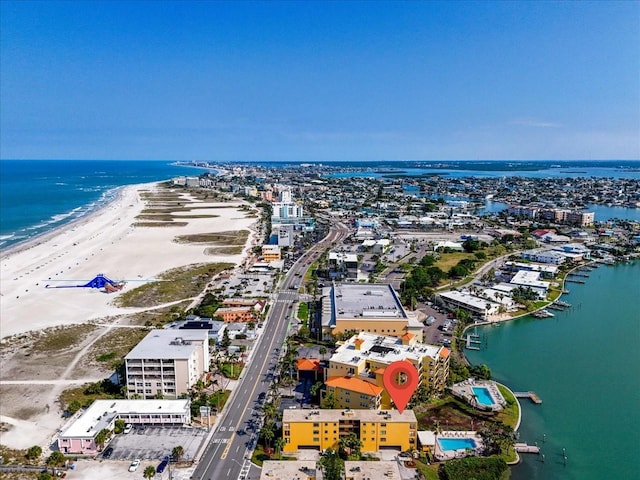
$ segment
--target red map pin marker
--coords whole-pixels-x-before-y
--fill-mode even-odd
[[[419,375],[415,367],[410,362],[404,361],[397,361],[388,365],[385,369],[383,375],[383,383],[386,389],[394,403],[398,411],[402,413],[418,385],[419,381]]]

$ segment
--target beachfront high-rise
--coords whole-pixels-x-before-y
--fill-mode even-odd
[[[126,381],[127,393],[128,398],[138,398],[149,399],[159,396],[166,398],[177,398],[188,391],[204,374],[208,370],[210,360],[208,342],[208,332],[204,330],[154,330],[147,335],[125,358]]]

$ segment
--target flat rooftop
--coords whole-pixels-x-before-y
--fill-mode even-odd
[[[317,410],[299,409],[285,409],[283,412],[283,423],[318,422],[338,422],[342,420],[357,420],[370,423],[389,422],[402,423],[404,422],[417,423],[416,417],[413,410],[404,410],[401,414],[398,410],[393,410],[335,409],[321,409]]]
[[[406,319],[407,315],[391,285],[365,284],[335,284],[332,289],[332,299],[335,310],[336,318],[344,318],[355,319],[360,318],[368,320],[373,319]]]
[[[128,360],[141,359],[189,359],[194,349],[202,347],[190,342],[196,341],[208,343],[208,334],[206,330],[183,330],[177,331],[173,329],[158,329],[152,331],[129,352],[124,359]]]
[[[547,289],[549,286],[549,282],[544,281],[540,280],[540,272],[533,271],[519,270],[513,277],[510,283],[518,285],[530,286],[530,287]]]
[[[480,311],[485,311],[487,304],[498,307],[496,303],[474,295],[468,292],[452,290],[453,291],[440,292],[437,294],[441,297],[463,304]],[[529,273],[535,273],[534,271]]]
[[[309,477],[316,478],[316,461],[280,461],[268,460],[263,462],[260,478],[260,480],[307,480]]]
[[[126,400],[122,399],[116,400],[95,400],[83,414],[65,430],[61,433],[60,437],[93,437],[104,428],[107,428],[118,415],[131,414],[151,415],[156,414],[190,415],[190,399],[168,400],[155,399],[151,400]]]
[[[393,461],[379,461],[375,462],[357,461],[345,461],[345,478],[355,480],[379,479],[392,480],[402,480],[402,479],[397,462]]]
[[[378,335],[366,332],[361,332],[357,335],[355,335],[342,345],[336,349],[335,353],[331,356],[330,362],[334,362],[352,365],[358,365],[366,359],[374,360],[379,362],[386,363],[408,359],[419,362],[426,356],[437,359],[443,347],[425,344],[417,343],[413,345],[403,345],[400,338]],[[356,350],[356,341],[360,342],[360,349]]]

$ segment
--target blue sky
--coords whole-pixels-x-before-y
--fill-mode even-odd
[[[352,160],[505,159],[640,159],[640,2],[461,2],[171,2],[7,1],[0,1],[0,158],[264,160],[309,161]]]

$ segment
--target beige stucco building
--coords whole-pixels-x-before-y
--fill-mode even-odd
[[[161,395],[165,398],[176,398],[185,393],[208,371],[210,362],[207,330],[152,330],[125,358],[126,384],[128,398],[139,398],[150,399]]]
[[[385,368],[390,364],[397,361],[409,361],[416,369],[419,376],[419,383],[435,394],[441,394],[444,390],[449,372],[449,350],[442,346],[427,345],[417,342],[411,334],[407,334],[400,338],[376,335],[364,331],[352,337],[336,349],[329,361],[329,365],[325,372],[325,380],[328,386],[336,383],[336,378],[348,376],[367,382],[382,388],[379,408],[388,409],[392,404],[389,395],[384,387],[383,377]],[[353,382],[359,388],[354,388],[351,395],[359,398],[361,387],[360,382]],[[339,385],[342,390],[347,388],[348,382],[340,381]],[[357,402],[352,405],[339,405],[354,408],[361,408]]]

